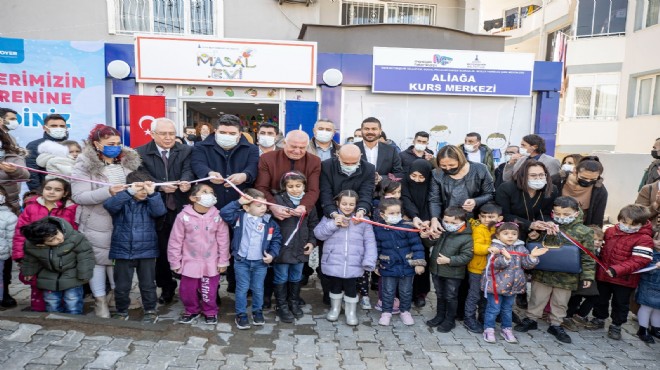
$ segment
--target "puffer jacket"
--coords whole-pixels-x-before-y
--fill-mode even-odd
[[[243,232],[243,228],[244,220],[247,214],[238,201],[232,201],[223,207],[220,211],[220,215],[225,222],[233,228],[233,237],[231,243],[231,253],[235,260],[243,260],[239,253]],[[283,242],[281,233],[279,227],[270,214],[265,214],[262,218],[262,225],[264,225],[264,235],[261,246],[262,254],[266,252],[274,258],[278,257]]]
[[[510,252],[524,253],[525,256],[511,254],[511,260],[507,262],[503,255],[499,254],[489,266],[483,275],[481,285],[482,291],[494,294],[491,272],[491,268],[495,275],[495,284],[498,294],[508,296],[525,293],[526,289],[526,279],[524,269],[532,269],[539,263],[539,259],[530,257],[523,241],[519,240],[515,242],[512,246],[507,246],[498,239],[493,239],[492,246],[501,250],[505,248]],[[487,257],[491,260],[491,255]]]
[[[414,268],[417,266],[426,266],[426,262],[424,252],[424,248],[419,234],[415,232],[396,230],[375,226],[374,229],[378,250],[378,271],[381,276],[392,277],[404,277],[415,276]],[[402,221],[393,226],[409,229],[414,227]]]
[[[168,212],[159,193],[151,193],[143,202],[137,200],[126,190],[125,190],[104,201],[103,206],[112,217],[113,223],[111,246],[109,254],[109,259],[146,259],[159,257],[158,238],[156,230],[156,219]]]
[[[83,232],[92,245],[97,265],[113,265],[108,255],[111,246],[112,224],[112,218],[103,206],[103,202],[111,197],[109,187],[84,181],[73,181],[72,186],[72,200],[79,205],[76,214],[76,221],[79,226],[79,231]],[[106,167],[97,154],[92,143],[88,143],[83,149],[75,164],[72,176],[96,181],[109,182],[104,170]],[[140,157],[134,150],[128,147],[124,147],[121,152],[120,163],[126,175],[138,169],[141,163]]]
[[[335,223],[333,218],[323,217],[314,230],[316,239],[324,241],[322,254],[320,263],[323,274],[334,277],[345,278],[356,278],[364,275],[364,271],[373,271],[376,264],[377,248],[374,233],[372,226],[366,223],[354,224],[351,220],[348,227],[338,227]]]
[[[316,239],[314,235],[314,229],[318,223],[318,219],[315,207],[312,207],[309,212],[305,214],[299,229],[293,237],[288,245],[285,245],[297,227],[299,222],[300,217],[290,217],[283,220],[275,220],[280,227],[282,235],[282,245],[279,256],[274,261],[274,263],[288,264],[307,263],[310,257],[304,254],[305,245],[309,243],[316,246]],[[291,208],[296,208],[286,193],[275,194],[275,203]]]
[[[16,224],[18,219],[14,212],[4,205],[0,205],[0,261],[8,260],[11,256],[12,248],[12,240],[14,235]]]
[[[449,207],[455,205],[462,206],[467,199],[474,199],[476,203],[475,211],[484,204],[494,199],[495,191],[493,179],[487,167],[480,163],[474,163],[470,162],[470,167],[469,171],[462,180],[458,181],[445,174],[440,168],[433,170],[428,200],[431,217],[441,219],[444,210]],[[466,186],[467,198],[463,199],[454,199],[453,192],[457,186]]]
[[[19,260],[24,257],[24,247],[25,239],[20,230],[21,227],[39,220],[45,217],[50,216],[61,218],[68,222],[76,231],[78,227],[75,220],[77,205],[68,200],[65,205],[60,202],[56,202],[56,209],[48,210],[42,196],[29,198],[26,202],[23,212],[19,215],[13,239],[12,254],[12,259]]]
[[[654,242],[653,241],[653,231],[650,222],[647,222],[638,232],[630,234],[620,230],[618,224],[613,227],[608,228],[605,233],[604,244],[601,250],[600,258],[604,265],[607,266],[615,271],[615,276],[611,277],[600,267],[597,269],[596,280],[633,288],[637,287],[640,278],[640,274],[631,274],[649,264],[653,257]]]
[[[443,232],[439,239],[433,245],[430,255],[430,272],[435,275],[446,278],[464,279],[467,265],[473,257],[473,248],[472,229],[470,224],[466,223],[464,228],[456,232]],[[439,253],[451,259],[450,264],[438,265],[437,260]]]
[[[37,148],[39,154],[36,158],[36,162],[39,167],[45,168],[46,171],[70,176],[72,172],[75,160],[68,157],[69,151],[68,147],[57,142],[48,140],[44,140]],[[46,175],[45,180],[57,177],[52,175]]]
[[[37,287],[42,290],[61,291],[79,286],[90,280],[92,276],[95,262],[92,246],[83,234],[77,231],[67,222],[61,219],[53,217],[47,217],[60,223],[64,236],[64,242],[54,247],[42,247],[33,245],[29,240],[25,244],[25,255],[21,268],[22,276],[37,276]]]
[[[581,281],[594,281],[595,277],[595,261],[585,253],[580,251],[582,272],[579,274],[573,274],[562,272],[551,272],[547,271],[533,270],[532,274],[533,280],[537,281],[549,286],[573,291],[578,289]],[[583,224],[583,219],[584,213],[580,210],[577,218],[572,223],[565,225],[559,225],[559,230],[563,232],[580,243],[591,252],[595,252],[593,243],[594,239],[594,235],[593,230]],[[547,245],[559,244],[564,245],[571,243],[566,238],[555,236],[547,236],[545,240]]]
[[[492,241],[492,235],[496,232],[494,227],[489,228],[488,226],[483,224],[477,219],[471,219],[470,224],[472,228],[473,250],[473,256],[467,266],[468,272],[475,274],[482,274],[487,264],[488,249],[491,245]]]
[[[20,208],[19,198],[19,194],[21,190],[21,180],[26,180],[30,179],[30,174],[25,168],[17,168],[15,172],[9,173],[0,170],[0,183],[7,193],[6,200],[7,203],[13,205],[16,209]],[[26,161],[22,150],[20,154],[6,153],[4,157],[0,157],[0,161],[22,166],[26,166]]]
[[[218,209],[212,206],[204,215],[195,211],[192,205],[186,205],[176,218],[170,236],[168,246],[168,260],[172,270],[178,270],[181,275],[191,278],[213,277],[218,275],[218,267],[224,267],[229,266],[229,248],[230,242],[228,225],[221,219]]]
[[[655,269],[641,274],[636,296],[636,300],[638,304],[651,307],[657,310],[660,309],[660,269]],[[660,252],[654,251],[653,258],[651,265],[655,265],[660,262]]]

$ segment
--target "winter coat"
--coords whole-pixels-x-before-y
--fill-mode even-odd
[[[555,158],[551,156],[544,154],[540,154],[537,159],[534,157],[523,157],[519,159],[519,160],[512,164],[507,163],[504,168],[503,175],[503,181],[510,181],[515,179],[517,173],[522,167],[526,160],[531,158],[543,163],[546,167],[551,178],[547,180],[550,182],[552,178],[556,178],[559,174],[561,167],[561,163]]]
[[[376,268],[377,246],[372,226],[366,223],[354,224],[351,220],[348,227],[338,227],[333,218],[323,217],[319,223],[313,230],[317,240],[324,241],[320,264],[323,274],[334,277],[345,278],[356,278],[364,275],[364,271],[372,271]]]
[[[44,131],[42,138],[33,141],[27,144],[26,149],[28,152],[25,162],[27,167],[43,171],[45,170],[45,168],[37,164],[37,158],[39,155],[39,146],[46,141],[51,141],[56,143],[64,141],[68,139],[68,135],[61,139],[54,139]],[[27,183],[29,190],[38,190],[43,182],[45,177],[44,174],[33,172],[29,172],[29,180]]]
[[[54,217],[47,217],[60,223],[64,236],[64,242],[55,247],[37,246],[26,240],[25,245],[25,255],[21,268],[22,276],[37,276],[37,287],[42,290],[61,291],[80,286],[91,279],[95,263],[94,255],[91,244],[83,234],[75,230],[67,221]]]
[[[569,290],[577,290],[582,281],[595,281],[595,261],[585,253],[580,250],[582,272],[579,274],[573,274],[562,272],[554,272],[535,270],[532,271],[533,280],[552,287]],[[559,230],[576,240],[591,252],[595,252],[593,243],[594,239],[594,234],[593,230],[583,224],[583,213],[580,209],[577,219],[568,225],[559,225]],[[547,245],[559,244],[564,245],[572,244],[563,237],[553,236],[547,236],[545,240]]]
[[[76,215],[76,221],[79,226],[79,231],[83,232],[93,247],[97,265],[113,265],[108,255],[111,246],[112,224],[112,218],[103,206],[103,202],[111,197],[109,186],[101,185],[83,181],[73,181],[72,186],[72,200],[79,205]],[[89,143],[83,149],[76,162],[72,175],[74,177],[104,182],[109,181],[104,171],[105,166],[95,150],[93,144]],[[124,147],[121,152],[120,163],[126,175],[138,169],[141,163],[139,155],[132,148]]]
[[[399,152],[403,174],[407,176],[411,173],[410,167],[413,162],[418,159],[424,159],[424,156],[420,157],[417,156],[414,150],[414,145],[410,145],[406,150]],[[429,149],[425,149],[425,153],[433,155],[433,151]]]
[[[371,213],[371,199],[372,201],[375,185],[375,167],[363,158],[359,161],[359,166],[355,172],[350,175],[345,174],[341,169],[338,156],[321,162],[320,189],[320,201],[323,211],[323,215],[329,217],[332,213],[337,211],[337,207],[333,198],[343,190],[353,190],[357,193],[359,197],[356,210],[364,209],[366,214]]]
[[[317,151],[316,140],[313,136],[310,140],[306,150],[307,152],[316,156],[318,156]],[[330,149],[331,157],[334,157],[337,151],[340,149],[341,145],[336,142],[332,139]]]
[[[653,232],[650,222],[647,222],[638,232],[630,234],[620,230],[618,224],[609,228],[605,231],[604,243],[600,254],[600,258],[604,265],[614,270],[616,273],[614,277],[610,277],[602,268],[598,268],[596,276],[597,280],[632,288],[637,287],[641,275],[632,273],[646,266],[652,260],[654,251]]]
[[[229,249],[230,241],[228,225],[221,219],[218,209],[212,206],[204,215],[195,211],[192,205],[186,205],[176,218],[170,236],[168,245],[167,256],[172,270],[178,270],[181,275],[192,278],[211,277],[219,275],[218,268],[229,266]]]
[[[656,208],[656,204],[660,203],[660,199],[657,198],[657,194],[659,190],[659,186],[660,182],[657,181],[651,184],[644,185],[639,192],[635,203],[647,207],[651,214],[650,222],[651,220],[652,227],[656,227],[658,223],[657,221],[660,214],[660,208]]]
[[[142,201],[137,200],[125,189],[104,201],[103,205],[112,218],[113,225],[110,251],[108,256],[111,260],[120,259],[130,260],[135,259],[146,259],[159,257],[158,238],[155,219],[166,214],[167,210],[159,193],[155,192]]]
[[[526,279],[524,269],[532,269],[539,263],[539,259],[531,257],[523,241],[519,240],[514,243],[513,246],[507,246],[498,239],[494,239],[491,245],[501,250],[505,248],[510,252],[524,253],[525,256],[511,254],[511,260],[507,262],[503,255],[499,254],[484,272],[481,284],[481,290],[493,294],[493,286],[492,282],[491,269],[494,270],[497,293],[500,295],[510,296],[525,293],[526,289]],[[488,259],[492,258],[489,254]]]
[[[66,206],[57,201],[56,208],[49,211],[45,204],[42,196],[29,198],[26,202],[24,209],[18,218],[12,244],[12,259],[19,260],[24,257],[24,247],[25,239],[20,230],[21,227],[32,223],[45,217],[50,216],[61,218],[71,224],[75,231],[79,229],[75,221],[75,217],[78,206],[71,201],[67,201]]]
[[[418,233],[409,231],[403,231],[390,229],[379,226],[374,226],[374,232],[376,239],[378,254],[378,271],[381,276],[390,277],[404,277],[415,276],[415,272],[414,268],[417,266],[426,266],[426,262],[424,252],[424,247]],[[413,229],[410,225],[402,221],[393,226],[409,229]]]
[[[244,220],[247,214],[238,201],[232,201],[220,210],[220,215],[225,222],[233,228],[233,237],[231,243],[231,253],[235,260],[241,260],[244,258],[238,255],[242,238]],[[264,236],[261,247],[262,253],[266,252],[271,255],[274,259],[278,257],[283,242],[280,228],[270,214],[265,214],[262,218],[262,223],[264,226]]]
[[[492,177],[485,165],[478,163],[470,163],[470,169],[463,179],[457,180],[452,178],[439,168],[433,170],[431,184],[429,192],[429,200],[431,217],[441,219],[444,210],[450,206],[457,205],[462,206],[467,199],[474,199],[476,203],[475,211],[484,204],[492,200],[495,194],[495,190]],[[466,187],[467,193],[467,198],[463,199],[457,199],[453,195],[454,189],[461,186]]]
[[[198,143],[193,147],[191,161],[191,166],[193,171],[197,178],[203,178],[208,177],[209,172],[218,172],[224,177],[228,177],[233,174],[243,173],[247,175],[247,179],[244,183],[236,186],[242,191],[248,188],[251,188],[257,176],[257,171],[259,159],[259,152],[258,147],[248,142],[245,137],[241,135],[237,145],[228,151],[223,149],[216,143],[215,134],[211,134],[205,140]],[[224,184],[213,184],[209,182],[218,200],[217,205],[224,206],[238,199],[239,195],[233,188],[224,186]]]
[[[520,228],[519,240],[527,240],[527,236],[530,231],[529,228],[534,221],[552,221],[551,213],[553,208],[554,201],[558,196],[558,191],[555,185],[549,184],[546,186],[552,186],[552,192],[550,196],[545,196],[544,190],[539,190],[534,197],[530,199],[529,194],[523,192],[514,181],[508,181],[499,186],[495,195],[495,202],[502,208],[504,221],[517,223]]]
[[[7,194],[6,199],[6,203],[10,204],[17,209],[20,208],[19,195],[21,191],[22,180],[26,180],[30,179],[30,172],[23,168],[17,168],[15,172],[10,173],[0,170],[0,186],[3,187]],[[8,153],[6,153],[4,157],[0,157],[0,161],[23,166],[27,166],[23,155]]]
[[[75,160],[68,157],[69,153],[69,148],[66,146],[54,141],[45,140],[37,147],[38,155],[36,159],[37,165],[49,172],[70,176],[72,172]],[[44,180],[52,179],[58,176],[46,175]]]
[[[14,212],[4,205],[0,205],[0,261],[8,260],[11,256],[12,248],[12,240],[14,235],[16,224],[18,219]]]
[[[488,146],[481,144],[478,149],[480,153],[481,159],[480,163],[485,165],[492,176],[494,176],[494,168],[495,170],[494,164],[493,151]],[[464,154],[467,159],[469,155],[465,149],[464,144],[460,144],[458,147]]]
[[[660,158],[653,161],[643,173],[643,176],[639,186],[638,191],[640,191],[644,185],[652,184],[659,180],[660,180]]]
[[[636,300],[638,304],[651,307],[657,310],[660,309],[660,269],[655,269],[648,272],[642,273],[641,274],[636,296]],[[656,251],[653,254],[653,258],[652,263],[648,266],[654,265],[660,262],[660,252]]]
[[[309,243],[316,246],[316,239],[314,235],[314,229],[319,221],[317,216],[315,207],[312,207],[304,216],[299,229],[293,237],[288,245],[285,245],[298,225],[300,217],[290,217],[283,220],[275,220],[279,226],[282,236],[282,246],[278,257],[274,261],[275,263],[288,264],[307,263],[310,257],[304,254],[305,245]],[[291,201],[288,195],[284,192],[275,195],[275,203],[291,208],[297,208]]]
[[[596,184],[592,186],[589,209],[586,210],[584,222],[585,225],[596,225],[602,227],[604,222],[604,216],[608,197],[608,193],[603,183],[599,180]],[[562,194],[563,187],[567,181],[565,177],[557,186],[558,190],[558,194]]]
[[[460,279],[464,279],[467,265],[473,257],[473,248],[472,229],[470,224],[466,223],[464,228],[456,232],[443,232],[439,239],[435,242],[431,250],[430,257],[430,272],[435,275],[446,278]],[[450,259],[450,264],[437,265],[437,259],[440,253]]]
[[[491,245],[493,240],[492,236],[495,232],[495,227],[490,228],[486,225],[482,224],[478,219],[471,219],[470,222],[472,228],[473,250],[473,256],[467,266],[468,272],[475,274],[482,274],[488,262],[488,249]]]

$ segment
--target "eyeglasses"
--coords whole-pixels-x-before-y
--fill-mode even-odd
[[[538,174],[530,174],[529,173],[528,178],[533,180],[540,179],[544,179],[546,178],[546,174],[545,173],[542,173]]]
[[[160,137],[176,137],[176,133],[172,132],[154,132],[154,134],[158,135]]]

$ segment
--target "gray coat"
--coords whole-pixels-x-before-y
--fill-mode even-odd
[[[545,154],[541,154],[538,161],[543,163],[546,167],[549,173],[550,177],[554,177],[558,175],[561,168],[561,163],[555,158]],[[528,157],[521,158],[513,164],[507,163],[504,168],[503,175],[503,181],[509,181],[514,179],[515,175],[520,169]]]
[[[97,265],[113,265],[109,257],[109,253],[113,228],[112,218],[103,206],[103,202],[111,196],[109,187],[82,181],[72,181],[72,200],[79,205],[76,214],[76,222],[79,226],[79,231],[85,235],[92,245]],[[104,182],[109,182],[105,172],[105,165],[99,157],[92,144],[88,143],[78,157],[72,173],[73,177],[89,179]],[[122,150],[122,157],[120,163],[126,174],[134,171],[140,166],[141,162],[139,155],[132,149],[125,146]]]
[[[8,260],[11,256],[12,246],[12,242],[17,221],[17,216],[5,205],[0,205],[0,261]]]
[[[334,277],[345,278],[355,278],[363,276],[365,271],[373,271],[376,265],[377,253],[376,242],[372,226],[366,223],[355,224],[351,220],[348,227],[338,227],[332,218],[323,217],[319,224],[314,228],[315,239],[324,241],[321,259],[321,267],[323,274]]]

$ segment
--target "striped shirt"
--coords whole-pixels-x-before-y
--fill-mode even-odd
[[[126,184],[126,174],[124,168],[119,164],[111,164],[105,166],[104,171],[103,171],[107,178],[109,183],[114,184]]]

